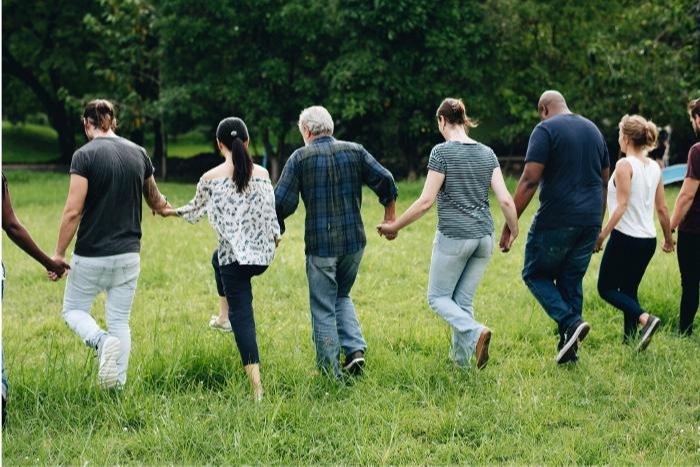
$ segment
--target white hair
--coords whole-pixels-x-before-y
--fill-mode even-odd
[[[327,109],[322,106],[313,106],[306,108],[300,113],[299,120],[299,127],[305,126],[313,136],[325,135],[332,136],[334,129],[334,124],[331,116]]]

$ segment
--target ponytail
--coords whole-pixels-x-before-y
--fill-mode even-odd
[[[228,117],[220,122],[217,128],[216,137],[223,145],[231,151],[234,167],[233,180],[238,192],[244,191],[247,187],[251,178],[254,164],[245,144],[249,139],[249,135],[247,127],[242,119],[235,117]]]

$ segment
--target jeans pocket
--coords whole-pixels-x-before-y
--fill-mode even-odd
[[[446,236],[438,232],[435,238],[435,244],[436,248],[441,254],[449,256],[456,256],[460,254],[464,246],[464,240],[453,239]]]

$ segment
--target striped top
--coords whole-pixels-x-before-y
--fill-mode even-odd
[[[427,169],[445,174],[445,180],[437,196],[438,212],[438,230],[447,237],[459,239],[477,239],[494,233],[494,222],[490,211],[488,195],[493,172],[499,165],[496,155],[491,148],[480,143],[464,143],[453,141],[448,141],[435,146],[431,152]]]

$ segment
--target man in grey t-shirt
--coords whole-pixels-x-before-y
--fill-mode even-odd
[[[160,210],[169,205],[166,198],[159,192],[153,176],[153,166],[144,149],[128,140],[115,134],[116,122],[113,105],[107,100],[95,100],[88,103],[83,114],[84,131],[89,141],[75,152],[71,161],[69,191],[60,226],[54,261],[64,265],[66,250],[77,232],[77,238],[65,289],[63,308],[63,316],[68,325],[89,346],[97,350],[99,359],[98,380],[102,387],[109,388],[125,385],[131,345],[129,317],[140,270],[140,245],[143,196],[151,209]],[[103,291],[107,291],[106,312],[107,331],[103,330],[89,313],[96,295]]]

